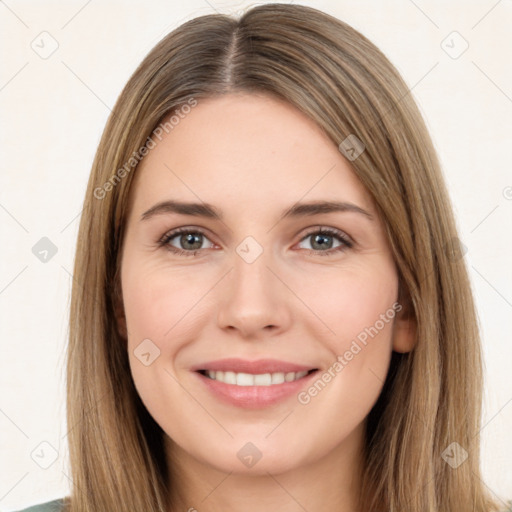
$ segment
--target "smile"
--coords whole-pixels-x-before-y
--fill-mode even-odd
[[[319,367],[271,359],[252,361],[236,358],[231,358],[201,363],[191,368],[193,374],[198,378],[208,395],[216,400],[239,408],[252,409],[262,409],[294,398],[302,390],[309,385],[311,380],[319,372]]]

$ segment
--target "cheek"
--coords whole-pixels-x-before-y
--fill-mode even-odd
[[[179,414],[180,407],[187,398],[176,381],[174,364],[177,355],[182,348],[186,338],[183,334],[183,328],[187,326],[188,314],[198,314],[193,306],[200,297],[201,283],[194,277],[188,279],[176,272],[171,273],[167,270],[143,261],[127,260],[127,266],[122,273],[122,289],[128,332],[129,363],[134,384],[141,399],[150,413],[160,425],[169,425],[172,418]]]
[[[325,403],[337,404],[341,407],[329,408],[327,415],[332,424],[342,424],[351,418],[354,423],[364,418],[378,398],[388,371],[392,349],[393,324],[397,311],[398,280],[393,262],[382,262],[378,265],[363,268],[348,267],[337,273],[331,272],[328,278],[316,279],[316,287],[312,288],[313,280],[304,283],[301,293],[310,308],[322,322],[312,322],[309,326],[311,339],[321,339],[331,355],[327,370],[318,375],[318,382],[298,397],[299,403],[312,406],[306,408],[309,412],[325,410]],[[307,289],[316,291],[307,293]]]
[[[179,323],[194,309],[194,314],[197,314],[194,306],[207,291],[204,279],[197,273],[190,272],[190,269],[176,269],[171,272],[165,268],[141,264],[132,266],[132,268],[137,268],[137,273],[127,270],[123,276],[123,294],[125,310],[129,332],[133,342],[142,337],[153,339],[158,343],[172,336],[172,330],[179,327]]]
[[[350,266],[340,269],[331,269],[327,272],[314,275],[303,273],[306,277],[294,288],[318,321],[309,323],[312,339],[321,339],[328,344],[332,352],[338,354],[348,349],[352,340],[359,338],[364,343],[365,337],[391,340],[392,325],[395,314],[393,306],[397,298],[398,290],[398,280],[393,263],[380,261],[378,265],[367,265],[363,267]]]
[[[201,321],[211,319],[212,294],[207,294],[216,278],[204,272],[191,271],[190,267],[172,268],[160,262],[152,263],[143,258],[127,257],[121,272],[123,299],[128,331],[128,347],[130,364],[133,380],[141,398],[150,411],[158,415],[162,413],[162,404],[175,403],[175,398],[182,395],[182,390],[171,375],[176,375],[179,356],[183,350],[194,338],[192,330],[199,332]]]

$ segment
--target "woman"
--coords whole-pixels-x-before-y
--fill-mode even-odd
[[[93,165],[80,226],[74,274],[68,366],[68,426],[73,485],[71,498],[49,504],[49,510],[92,511],[262,510],[417,511],[497,511],[505,505],[493,502],[479,476],[479,440],[482,376],[480,346],[472,297],[448,198],[432,143],[413,99],[396,70],[372,43],[346,24],[310,7],[275,4],[254,7],[237,20],[217,14],[193,19],[167,36],[150,52],[126,85],[109,119]]]

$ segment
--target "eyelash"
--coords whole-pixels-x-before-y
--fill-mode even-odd
[[[301,238],[300,243],[312,235],[327,235],[336,238],[341,242],[340,246],[325,251],[321,251],[312,249],[305,249],[311,254],[325,256],[329,256],[344,251],[353,247],[353,242],[343,232],[333,228],[323,227],[317,227],[307,233]],[[178,235],[183,234],[200,234],[207,238],[207,234],[200,229],[179,228],[167,233],[158,241],[158,245],[165,248],[176,255],[188,257],[193,256],[204,249],[199,249],[192,251],[185,251],[169,244],[170,241]]]

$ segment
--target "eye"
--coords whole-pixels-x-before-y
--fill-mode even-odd
[[[214,245],[206,236],[206,235],[201,229],[179,228],[167,233],[159,240],[158,244],[170,251],[181,256],[194,256],[203,249],[210,248]],[[300,244],[311,238],[310,244],[311,248],[305,248],[311,253],[321,255],[330,255],[341,252],[349,248],[353,247],[353,243],[349,237],[341,231],[334,228],[318,227],[313,229],[301,239]],[[202,247],[205,240],[210,242],[210,247]],[[340,244],[335,246],[333,240],[337,240]]]
[[[353,243],[347,235],[341,231],[334,228],[321,227],[315,229],[302,238],[301,243],[311,238],[310,247],[309,251],[315,254],[323,255],[330,255],[344,251],[349,248],[353,247]],[[333,246],[333,239],[334,239],[341,243],[337,246]]]
[[[202,231],[198,229],[178,228],[164,235],[158,243],[170,251],[176,254],[186,256],[194,256],[199,251],[206,247],[202,247],[203,242],[208,239]]]

